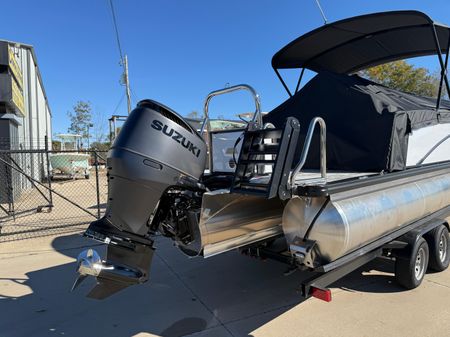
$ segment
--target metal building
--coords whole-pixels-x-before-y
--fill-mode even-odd
[[[51,112],[40,72],[38,67],[37,60],[33,47],[29,45],[7,41],[0,40],[0,146],[4,149],[28,149],[45,147],[45,138],[47,135],[49,144],[51,144]]]
[[[21,195],[23,191],[32,188],[32,180],[28,179],[16,169],[8,165],[13,165],[21,170],[33,179],[41,181],[46,178],[45,171],[47,160],[44,155],[34,150],[51,148],[51,113],[33,46],[9,41],[0,40],[0,154],[5,162],[0,162],[0,203],[11,203]]]

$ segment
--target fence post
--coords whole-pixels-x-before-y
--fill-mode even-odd
[[[100,205],[100,200],[99,181],[98,160],[98,156],[96,151],[94,151],[94,161],[95,169],[96,185],[97,203],[97,217],[99,220],[101,216]]]
[[[50,167],[49,154],[48,141],[48,137],[46,134],[44,138],[45,140],[45,150],[46,160],[47,176],[47,180],[49,188],[49,191],[50,209],[52,209],[54,205],[53,206],[52,189],[51,182]]]
[[[14,223],[16,221],[15,212],[15,206],[14,202],[15,202],[13,193],[14,193],[13,189],[12,180],[12,173],[11,173],[9,168],[6,163],[7,158],[6,154],[4,157],[5,161],[5,166],[4,164],[5,171],[6,187],[6,191],[7,195],[6,195],[8,202],[8,216],[13,216]]]

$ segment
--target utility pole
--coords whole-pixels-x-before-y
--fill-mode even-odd
[[[87,125],[87,150],[91,149],[90,148],[90,134],[89,132],[90,128],[94,126],[94,124],[90,123],[88,124]]]
[[[131,100],[130,89],[128,71],[128,59],[126,54],[123,59],[123,68],[124,66],[123,80],[125,87],[127,99],[127,104],[128,114],[130,114],[131,110]]]

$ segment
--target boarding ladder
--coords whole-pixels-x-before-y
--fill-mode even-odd
[[[300,126],[298,120],[290,116],[286,121],[284,129],[279,129],[269,128],[245,132],[242,146],[231,189],[231,193],[235,193],[259,195],[268,198],[272,198],[278,195],[279,191],[279,186],[284,186],[288,183],[290,169],[294,155],[299,134]],[[269,177],[263,177],[266,171],[271,172]],[[259,174],[261,179],[256,179]]]
[[[298,120],[293,117],[289,117],[286,121],[284,129],[268,129],[249,131],[245,132],[240,154],[231,190],[232,193],[250,194],[263,196],[269,199],[278,196],[282,201],[291,197],[292,190],[295,186],[295,180],[297,176],[301,171],[306,161],[316,124],[320,125],[320,167],[321,179],[317,183],[326,183],[326,125],[324,120],[319,117],[315,117],[310,123],[303,147],[300,159],[295,168],[291,171],[293,161],[298,142],[300,126]],[[272,167],[270,176],[265,179],[261,179],[261,174],[263,174],[267,165]],[[272,155],[272,159],[267,159],[268,155]]]

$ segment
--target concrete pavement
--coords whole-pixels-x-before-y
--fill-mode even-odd
[[[93,283],[87,281],[71,294],[69,290],[75,278],[75,258],[80,250],[95,243],[78,235],[70,235],[1,243],[0,248],[0,337],[27,336],[182,336],[186,335],[223,337],[236,336],[359,336],[450,336],[450,271],[426,275],[425,281],[417,290],[405,291],[396,285],[391,273],[394,267],[390,261],[377,261],[349,275],[333,286],[333,301],[329,304],[316,299],[301,301],[297,289],[300,276],[298,272],[284,276],[285,266],[276,262],[255,260],[233,252],[205,260],[201,258],[188,259],[172,246],[168,239],[159,239],[149,282],[143,285],[131,287],[103,301],[87,299],[84,295]]]

